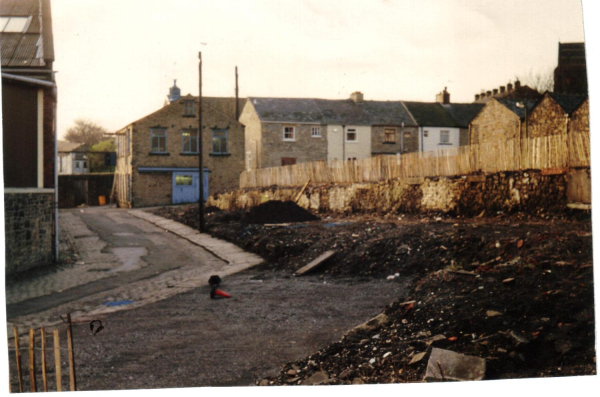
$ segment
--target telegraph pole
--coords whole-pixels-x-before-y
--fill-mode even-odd
[[[200,233],[205,233],[204,210],[204,190],[203,153],[203,142],[202,119],[202,59],[201,52],[199,52],[199,95],[198,118],[198,130],[199,164],[199,229]]]

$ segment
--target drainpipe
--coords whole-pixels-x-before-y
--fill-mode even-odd
[[[346,161],[345,148],[345,125],[342,125],[343,131],[342,135],[343,153],[342,160],[345,161]]]
[[[54,196],[54,227],[55,237],[54,241],[55,263],[58,263],[59,259],[59,249],[58,206],[58,167],[56,166],[56,162],[58,157],[57,146],[57,88],[55,85],[53,89],[54,102],[53,107],[54,129]]]

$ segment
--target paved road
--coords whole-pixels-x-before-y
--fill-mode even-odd
[[[376,315],[391,301],[404,297],[408,280],[383,280],[329,279],[316,275],[296,278],[279,272],[250,269],[257,263],[256,257],[226,243],[198,233],[179,224],[139,212],[104,208],[60,211],[62,233],[77,253],[79,263],[51,273],[7,286],[9,327],[16,323],[23,332],[30,327],[46,326],[58,322],[60,314],[70,312],[78,323],[74,324],[75,357],[79,390],[153,388],[197,386],[250,385],[254,379],[273,374],[286,362],[302,358],[339,339],[346,331]],[[212,274],[220,274],[224,281],[222,288],[233,295],[232,299],[210,300],[207,279]],[[87,321],[102,319],[105,330],[92,336]],[[53,360],[49,359],[49,388],[54,391]],[[68,368],[63,355],[63,387],[67,387]],[[15,367],[10,370],[13,389],[17,386]],[[132,301],[124,306],[106,306],[108,302]],[[27,368],[27,354],[22,354],[23,367]],[[202,248],[202,243],[219,257]],[[55,326],[64,329],[64,323]]]

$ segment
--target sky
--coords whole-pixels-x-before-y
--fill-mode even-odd
[[[344,99],[355,91],[362,91],[366,100],[401,100],[434,101],[437,93],[448,87],[452,102],[472,102],[476,93],[492,89],[529,74],[550,73],[557,65],[558,42],[582,42],[584,38],[581,4],[579,0],[329,0],[255,0],[239,1],[175,0],[52,0],[52,7],[58,91],[58,134],[60,139],[77,118],[87,118],[113,132],[163,106],[169,88],[175,78],[183,94],[198,95],[198,51],[203,53],[203,96],[234,96],[236,65],[239,69],[240,96],[305,97]]]

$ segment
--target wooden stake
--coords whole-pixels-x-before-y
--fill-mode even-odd
[[[55,371],[56,383],[57,391],[62,391],[62,380],[61,365],[60,344],[58,328],[53,330],[54,344],[54,351]]]
[[[18,378],[19,388],[19,392],[22,393],[23,391],[23,384],[21,366],[21,358],[20,347],[18,331],[17,327],[15,325],[14,330],[15,348],[16,362]]]
[[[310,183],[311,179],[309,178],[302,189],[301,190],[297,197],[296,196],[295,203],[297,203],[298,202],[302,195],[309,183]]]
[[[70,381],[70,390],[75,392],[76,388],[75,369],[73,348],[72,327],[71,317],[70,312],[67,316],[68,328],[67,327],[68,350],[69,359]]]
[[[41,337],[42,359],[42,372],[43,384],[44,392],[48,391],[47,381],[46,362],[46,336],[44,327],[41,327]]]
[[[29,368],[30,382],[31,392],[36,392],[35,365],[35,352],[34,348],[35,340],[35,333],[34,329],[29,329]]]

